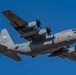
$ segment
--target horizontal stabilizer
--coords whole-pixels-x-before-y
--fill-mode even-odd
[[[7,47],[0,44],[0,53],[8,52],[7,51]]]
[[[7,52],[2,55],[4,55],[13,59],[17,61],[21,61],[22,60],[18,55],[17,53],[13,52]]]

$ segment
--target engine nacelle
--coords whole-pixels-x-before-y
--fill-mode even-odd
[[[34,22],[29,22],[27,26],[27,28],[31,28],[37,25],[36,21],[32,21]]]
[[[38,34],[38,35],[42,35],[47,33],[46,29],[43,29],[39,31]]]

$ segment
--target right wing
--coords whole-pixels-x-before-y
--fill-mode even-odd
[[[63,58],[68,58],[72,60],[76,61],[76,54],[72,53],[66,53],[58,55],[58,56],[62,58],[65,57]]]
[[[76,54],[74,53],[75,49],[76,48],[69,48],[71,49],[63,48],[61,50],[66,52],[62,52],[61,54],[57,55],[62,58],[66,58],[76,61]],[[72,52],[69,52],[70,51]]]
[[[27,33],[31,32],[30,35],[29,33],[27,37],[23,37],[29,41],[36,39],[42,40],[41,39],[45,38],[45,34],[39,36],[38,34],[39,30],[34,27],[32,27],[28,28],[28,22],[25,21],[15,14],[9,10],[6,10],[2,12],[10,21],[10,23],[21,35]],[[32,33],[32,31],[37,31],[32,35],[31,36]],[[31,25],[30,24],[30,26],[31,26]]]
[[[0,53],[8,52],[7,51],[7,47],[0,44]]]

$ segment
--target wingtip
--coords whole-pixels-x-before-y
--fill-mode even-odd
[[[5,10],[3,10],[2,13],[7,12],[11,12],[11,10],[7,9]]]

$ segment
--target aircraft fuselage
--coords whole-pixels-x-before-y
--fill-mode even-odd
[[[36,55],[41,54],[52,52],[54,52],[64,47],[65,46],[72,44],[76,42],[76,31],[74,31],[71,29],[69,30],[63,31],[52,35],[50,36],[46,36],[46,38],[44,39],[39,40],[35,42],[36,41],[31,41],[26,43],[13,45],[13,46],[8,47],[8,49],[13,49],[13,50],[18,52],[22,54],[32,55],[32,56]]]

